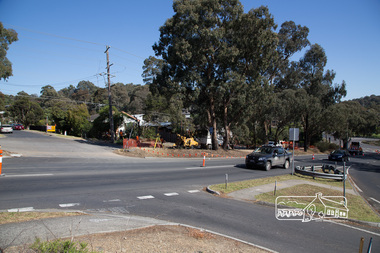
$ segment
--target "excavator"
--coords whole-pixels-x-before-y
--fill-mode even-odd
[[[198,147],[199,143],[192,137],[186,137],[179,134],[177,134],[177,140],[175,144],[172,146],[175,148],[194,148]]]

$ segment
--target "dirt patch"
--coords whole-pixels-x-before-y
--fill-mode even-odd
[[[172,158],[203,158],[204,156],[208,158],[245,158],[245,156],[253,151],[252,149],[238,149],[228,150],[220,149],[216,150],[196,149],[186,149],[164,148],[145,148],[141,148],[119,149],[113,152],[117,154],[125,156],[134,157],[144,158],[149,157]],[[306,153],[302,148],[295,150],[295,156],[306,155],[328,154],[330,152],[321,152],[316,148],[309,148]],[[290,149],[289,152],[293,152]]]
[[[215,150],[195,149],[186,149],[164,148],[133,148],[129,149],[120,149],[115,151],[116,154],[132,157],[137,157],[144,158],[149,157],[172,158],[203,158],[204,156],[208,158],[244,158],[249,153],[253,151],[251,150],[241,149],[227,150],[220,149],[216,151]]]
[[[91,251],[100,252],[188,252],[269,252],[260,248],[224,237],[196,229],[180,226],[154,226],[145,228],[127,231],[110,233],[98,234],[77,237],[73,240],[79,242],[84,242],[88,244],[87,248]],[[23,252],[33,252],[25,246],[14,247],[7,249],[4,253]]]

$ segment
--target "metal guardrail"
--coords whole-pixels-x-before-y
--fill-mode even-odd
[[[334,166],[328,165],[318,165],[314,166],[298,166],[295,168],[295,172],[303,175],[310,176],[314,178],[316,177],[321,178],[338,180],[342,181],[345,179],[347,179],[347,175],[343,174],[344,166],[340,166],[342,170],[338,169],[339,168]],[[321,170],[324,172],[318,172],[315,170]],[[334,174],[329,173],[333,170]],[[346,167],[347,171],[350,167]]]

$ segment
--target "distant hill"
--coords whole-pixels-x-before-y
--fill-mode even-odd
[[[353,99],[353,101],[357,101],[358,102],[364,107],[368,109],[374,109],[378,112],[380,113],[380,96],[372,95],[370,96],[368,96],[356,99]]]

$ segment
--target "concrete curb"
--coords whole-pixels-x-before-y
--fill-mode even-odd
[[[212,185],[210,185],[206,187],[206,191],[212,194],[216,195],[220,195],[221,194],[217,191],[212,190],[210,187]]]

